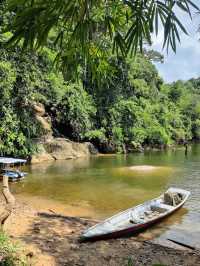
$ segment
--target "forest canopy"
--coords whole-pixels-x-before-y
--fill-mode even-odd
[[[114,37],[104,36],[105,14],[96,14],[95,20],[104,22],[95,24],[95,30],[92,35],[92,42],[87,42],[91,57],[84,57],[89,50],[80,50],[78,45],[70,48],[68,53],[66,49],[69,39],[60,36],[60,24],[55,26],[53,21],[54,9],[50,15],[45,17],[42,10],[37,17],[36,12],[31,16],[35,4],[44,4],[44,8],[50,8],[53,3],[61,3],[65,1],[9,1],[9,10],[6,1],[1,2],[0,42],[0,154],[5,155],[12,155],[29,156],[37,150],[34,140],[40,138],[45,135],[45,131],[35,114],[33,107],[35,103],[43,105],[51,122],[54,137],[64,137],[78,142],[89,141],[96,145],[103,152],[120,152],[142,150],[144,146],[165,147],[174,143],[181,143],[186,140],[200,139],[200,79],[192,79],[186,82],[178,81],[171,84],[165,84],[153,63],[154,59],[163,61],[162,55],[154,51],[135,51],[134,59],[129,52],[124,57],[121,50],[113,52]],[[34,27],[38,27],[40,22],[42,31],[46,18],[50,24],[43,35],[44,42],[39,42],[42,32],[38,33]],[[65,57],[61,68],[53,68],[52,66],[59,53]],[[184,8],[187,2],[191,6],[191,1],[176,1],[177,7],[184,9],[189,14],[189,10]],[[44,49],[35,51],[23,48],[34,45],[38,46],[42,45]],[[19,27],[23,28],[20,22],[25,24],[20,36],[17,32]],[[88,60],[94,60],[96,69],[92,68]],[[28,37],[24,38],[24,28],[28,30]],[[5,46],[11,39],[14,46]],[[97,45],[102,45],[104,51],[98,50]],[[27,27],[31,20],[35,21],[31,27]],[[12,23],[12,32],[6,31]],[[133,21],[129,21],[128,25],[131,29]],[[93,1],[81,1],[83,4],[87,2],[96,3]],[[74,12],[74,20],[79,19]],[[129,1],[119,2],[128,5]],[[23,21],[27,13],[27,22]],[[69,31],[70,38],[74,31]],[[78,66],[75,74],[74,65]],[[79,1],[71,1],[71,3],[79,3]],[[104,1],[108,3],[114,3],[114,1]],[[55,39],[59,36],[57,45]],[[72,20],[73,28],[76,24]],[[135,3],[144,1],[131,1]],[[168,4],[172,1],[164,1]],[[117,29],[112,25],[113,30]]]
[[[181,41],[180,33],[188,34],[180,15],[192,17],[192,13],[200,10],[193,0],[183,0],[179,1],[169,0],[101,0],[56,0],[52,1],[40,0],[8,0],[6,10],[13,15],[4,31],[12,31],[12,35],[9,39],[8,43],[15,46],[22,41],[23,48],[39,48],[49,45],[55,49],[56,53],[56,60],[57,65],[67,72],[71,72],[78,71],[79,66],[85,63],[92,73],[91,78],[95,78],[97,73],[108,56],[111,52],[118,55],[125,56],[132,54],[136,54],[138,50],[142,52],[144,44],[151,44],[152,35],[158,35],[158,33],[163,31],[163,47],[170,48],[176,52],[176,44]]]

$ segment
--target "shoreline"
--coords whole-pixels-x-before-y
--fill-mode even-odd
[[[40,209],[36,209],[28,203],[24,203],[22,200],[18,199],[14,210],[5,225],[5,230],[14,242],[18,242],[24,247],[24,251],[28,261],[28,265],[44,266],[65,265],[73,266],[76,265],[84,266],[121,265],[128,265],[128,259],[132,261],[134,266],[145,265],[150,266],[154,264],[184,266],[200,265],[200,251],[192,251],[186,248],[177,249],[177,248],[168,247],[153,243],[142,236],[107,240],[103,241],[81,243],[78,241],[80,234],[84,230],[98,221],[72,216],[65,213],[49,210],[48,207]]]
[[[155,152],[174,151],[181,150],[185,151],[185,155],[187,155],[188,149],[189,147],[189,151],[191,145],[200,143],[200,141],[190,141],[187,145],[187,150],[186,152],[186,147],[182,144],[174,143],[176,144],[167,145],[155,146],[157,145],[152,146],[150,145],[142,146],[138,149],[130,149],[132,150],[126,149],[125,152],[120,153],[116,151],[110,152],[104,152],[98,151],[98,148],[91,143],[87,142],[83,142],[81,143],[77,142],[73,142],[77,147],[75,153],[78,153],[75,155],[72,153],[71,155],[71,150],[64,150],[60,149],[59,153],[59,157],[58,155],[54,156],[53,153],[49,153],[45,151],[41,151],[41,153],[32,154],[30,158],[28,159],[28,163],[31,165],[40,164],[46,162],[58,161],[67,160],[75,160],[80,158],[95,157],[110,157],[120,155],[136,154],[141,153]],[[88,149],[88,147],[83,152],[80,148],[80,152],[79,154],[79,149],[80,145],[85,146],[83,145],[88,145],[90,144],[92,148]],[[68,144],[72,142],[71,140],[67,140],[64,138],[59,138],[60,141],[66,141]]]

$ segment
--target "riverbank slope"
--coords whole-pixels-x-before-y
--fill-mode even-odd
[[[180,250],[155,244],[150,241],[142,241],[142,237],[132,237],[128,238],[94,242],[95,243],[80,243],[78,239],[82,231],[89,226],[93,225],[96,221],[86,219],[55,212],[48,207],[41,209],[36,209],[21,200],[18,199],[14,211],[8,220],[5,226],[6,231],[14,241],[19,241],[25,250],[29,265],[35,265],[42,266],[47,265],[51,266],[56,265],[77,265],[81,266],[106,265],[128,265],[128,260],[132,261],[132,265],[150,265],[157,264],[182,266],[187,265],[200,265],[200,254],[198,251],[192,252],[187,249]]]

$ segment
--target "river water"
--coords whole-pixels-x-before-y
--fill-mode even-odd
[[[143,153],[124,155],[109,155],[78,159],[76,160],[60,161],[27,166],[28,176],[20,183],[12,184],[12,190],[17,196],[22,197],[28,201],[32,199],[34,203],[46,205],[46,208],[50,208],[60,205],[65,212],[71,210],[73,214],[88,217],[99,219],[105,218],[123,210],[158,196],[170,186],[180,187],[191,191],[191,196],[183,208],[173,215],[144,233],[144,237],[151,239],[158,242],[164,242],[169,238],[195,246],[200,247],[200,145],[194,145],[189,149],[187,157],[185,156],[184,149],[180,149],[165,151],[154,151]],[[144,169],[140,170],[132,166],[148,165],[155,166],[155,168]]]

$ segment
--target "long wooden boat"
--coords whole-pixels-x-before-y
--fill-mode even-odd
[[[160,221],[164,218],[168,216],[173,213],[180,208],[181,208],[188,198],[191,192],[178,188],[170,188],[159,197],[146,202],[142,204],[119,213],[101,222],[96,225],[91,227],[82,233],[81,241],[103,239],[110,238],[114,238],[138,232]],[[179,198],[178,202],[166,202],[166,195],[174,195]]]

